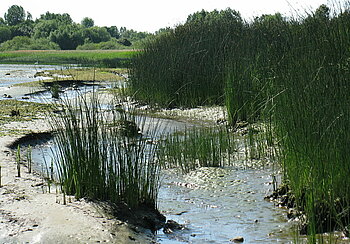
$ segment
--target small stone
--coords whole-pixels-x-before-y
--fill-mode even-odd
[[[240,243],[244,242],[244,238],[241,236],[237,236],[237,237],[230,239],[230,241],[236,243]]]
[[[19,110],[11,110],[11,112],[10,116],[12,117],[16,116],[20,116],[20,114]]]

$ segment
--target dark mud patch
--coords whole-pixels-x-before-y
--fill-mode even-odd
[[[30,133],[23,136],[17,139],[7,146],[9,148],[13,150],[17,148],[19,145],[22,146],[30,146],[28,145],[35,146],[40,145],[45,143],[52,139],[53,135],[53,132],[40,132],[36,133]]]
[[[42,83],[44,87],[50,87],[54,85],[54,84],[58,84],[62,87],[71,87],[72,85],[81,86],[96,86],[96,83],[92,84],[94,83],[90,81],[78,80],[61,80],[57,81],[43,81]]]
[[[166,217],[159,212],[158,210],[153,207],[148,206],[144,204],[134,208],[130,208],[127,204],[120,203],[118,204],[114,203],[98,202],[98,203],[104,210],[108,214],[113,216],[119,220],[129,224],[137,228],[140,227],[152,231],[153,233],[158,230],[164,227],[166,223]]]

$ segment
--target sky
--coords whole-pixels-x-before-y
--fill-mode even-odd
[[[208,11],[225,9],[229,7],[240,12],[243,18],[248,19],[265,14],[271,14],[279,12],[286,16],[290,16],[294,14],[298,11],[304,13],[307,11],[314,10],[322,4],[327,4],[327,0],[173,0],[171,1],[163,0],[94,0],[90,1],[84,0],[4,0],[0,0],[0,15],[2,18],[10,6],[15,5],[19,5],[32,14],[34,20],[48,11],[52,13],[69,13],[74,22],[80,23],[84,17],[92,18],[97,26],[111,26],[124,27],[138,31],[144,31],[153,33],[161,28],[169,27],[173,27],[186,21],[188,15],[203,9]]]

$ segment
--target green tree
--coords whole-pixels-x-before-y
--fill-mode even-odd
[[[13,26],[25,21],[26,17],[26,14],[22,6],[16,5],[12,5],[5,14],[4,17],[8,25]]]
[[[0,27],[2,25],[6,25],[6,23],[4,19],[0,17]]]
[[[28,45],[29,47],[32,43],[32,39],[26,36],[16,36],[11,40],[4,42],[1,46],[1,50],[21,50],[28,49]]]
[[[121,32],[120,37],[122,39],[128,39],[134,41],[143,39],[150,35],[152,35],[146,32],[138,32],[132,29],[128,30],[126,29]]]
[[[109,27],[105,27],[110,35],[112,35],[110,36],[118,39],[120,36],[120,34],[118,28],[115,26],[111,26]]]
[[[129,40],[124,38],[124,39],[118,41],[119,44],[126,46],[131,46],[132,44]]]
[[[26,20],[28,21],[32,21],[33,19],[32,18],[32,14],[31,13],[27,11],[27,15]]]
[[[203,22],[208,22],[219,21],[219,19],[227,21],[232,21],[241,22],[243,21],[239,12],[235,11],[230,8],[226,8],[228,9],[222,10],[221,11],[215,10],[210,12],[203,10],[197,12],[188,16],[186,23]]]
[[[6,26],[0,26],[0,43],[4,42],[11,39],[12,35],[10,28]]]
[[[73,24],[73,20],[72,19],[68,13],[60,14],[58,14],[47,12],[46,13],[41,15],[38,21],[43,20],[56,20],[63,24]]]
[[[66,50],[74,50],[76,49],[78,45],[82,45],[84,43],[84,39],[83,34],[81,26],[80,28],[77,24],[74,24],[70,25],[60,25],[57,30],[51,32],[50,36],[50,40],[56,43],[60,46],[61,49]]]
[[[52,20],[41,20],[37,22],[33,30],[33,37],[36,38],[48,38],[53,31],[57,30],[60,24],[60,22],[59,21],[55,19],[50,19]]]
[[[47,39],[33,39],[29,37],[25,36],[17,36],[10,40],[9,40],[5,42],[1,45],[1,51],[20,50],[40,50],[55,49],[59,49],[59,46],[55,43],[51,42]]]
[[[330,13],[330,9],[327,5],[323,4],[319,6],[316,10],[314,16],[319,19],[328,20],[329,20]]]
[[[94,26],[94,20],[92,18],[86,17],[81,21],[81,25],[86,28],[89,28]]]
[[[30,37],[32,35],[33,31],[34,25],[33,21],[26,20],[26,21],[20,23],[14,26],[11,26],[12,33],[12,37],[19,36],[26,36]]]
[[[85,42],[89,42],[96,43],[109,41],[111,38],[111,36],[106,29],[107,28],[101,27],[90,27],[92,28],[87,28],[83,30],[83,35]]]

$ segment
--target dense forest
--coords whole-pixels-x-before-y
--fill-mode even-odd
[[[22,6],[12,5],[4,15],[4,19],[0,17],[0,51],[11,50],[46,50],[50,49],[57,50],[73,50],[78,49],[82,50],[103,49],[114,49],[137,48],[142,40],[152,34],[144,32],[139,32],[123,27],[118,28],[117,26],[101,27],[94,25],[94,20],[86,16],[80,23],[75,23],[68,13],[59,14],[47,12],[41,15],[39,19],[33,20],[32,15],[24,10]]]

